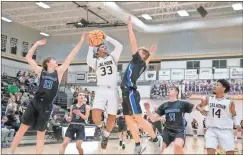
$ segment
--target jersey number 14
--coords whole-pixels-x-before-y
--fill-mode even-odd
[[[221,115],[221,109],[218,109],[216,112],[214,108],[213,107],[212,112],[212,113],[213,118],[216,114],[218,117],[219,119]]]
[[[111,66],[105,66],[107,67],[103,67],[99,68],[103,71],[102,72],[101,76],[104,76],[108,74],[109,75],[113,73],[112,68]]]

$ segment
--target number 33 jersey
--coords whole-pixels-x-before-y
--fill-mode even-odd
[[[209,110],[208,113],[206,117],[206,126],[208,127],[212,127],[226,129],[233,129],[233,118],[231,113],[230,112],[230,104],[232,103],[231,100],[227,99],[228,98],[216,99],[216,97],[214,96],[210,97],[209,96],[208,105]]]
[[[116,88],[117,86],[118,79],[117,70],[117,65],[114,60],[112,56],[110,55],[106,56],[108,57],[102,58],[98,58],[97,61],[96,73],[97,79],[97,85],[100,86],[105,86],[113,88]]]

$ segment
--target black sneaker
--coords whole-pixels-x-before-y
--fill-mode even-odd
[[[122,149],[125,149],[125,144],[122,144]]]
[[[121,147],[122,145],[122,141],[121,140],[119,144],[120,144]]]
[[[96,137],[100,137],[101,135],[101,128],[97,127],[96,127],[94,135]]]
[[[108,141],[108,137],[102,136],[101,144],[101,148],[104,149],[106,149]]]

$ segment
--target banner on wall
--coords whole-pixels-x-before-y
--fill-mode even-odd
[[[215,69],[214,72],[214,79],[228,79],[229,77],[229,69],[227,68],[223,68],[225,69]]]
[[[243,68],[230,68],[230,78],[235,79],[242,79],[243,77]]]
[[[86,73],[78,73],[77,72],[76,77],[77,82],[86,82]]]
[[[184,79],[184,73],[185,73],[184,69],[172,69],[171,72],[171,80],[180,80]]]
[[[199,79],[212,79],[212,69],[211,68],[209,69],[200,69]]]
[[[145,74],[145,80],[147,81],[151,81],[156,80],[156,71],[146,71]]]
[[[159,80],[170,80],[170,70],[160,70],[159,73]]]
[[[96,82],[97,78],[96,80],[96,74],[94,73],[88,73],[87,76],[87,82]]]
[[[190,79],[188,80],[193,79],[198,79],[197,69],[189,69],[185,70],[185,79]]]

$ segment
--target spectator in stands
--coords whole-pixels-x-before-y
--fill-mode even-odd
[[[196,119],[193,119],[193,121],[191,123],[193,130],[193,136],[196,140],[197,138],[197,133],[198,127],[198,123]]]
[[[16,97],[13,95],[12,95],[8,102],[5,115],[7,116],[8,120],[6,123],[6,125],[11,126],[16,132],[19,128],[20,123],[19,120],[18,106],[16,102]]]
[[[28,76],[27,75],[24,81],[24,83],[26,86],[30,86],[30,80],[29,82],[30,77]]]
[[[16,77],[19,79],[21,76],[21,71],[18,71]]]
[[[2,132],[1,143],[3,148],[8,147],[12,140],[15,133],[14,129],[8,129],[5,125],[5,124],[8,120],[8,119],[5,115],[3,118],[2,116],[1,125],[1,134]]]
[[[34,82],[35,86],[38,86],[39,84],[39,78],[37,74],[35,74]]]
[[[1,78],[3,79],[7,79],[7,74],[5,73],[3,73]]]
[[[54,135],[57,140],[61,140],[62,138],[62,128],[60,123],[59,123],[57,119],[57,115],[53,115],[49,123],[49,130],[52,131],[53,131]]]
[[[8,85],[8,94],[11,95],[9,96],[14,95],[19,92],[19,88],[16,86],[16,82],[12,82],[14,83],[12,85]]]
[[[30,100],[29,96],[27,92],[24,92],[22,97],[21,98],[21,105],[27,106],[29,104],[29,100]]]
[[[90,93],[88,92],[85,93],[86,103],[88,105],[90,105]]]
[[[73,104],[76,104],[77,100],[78,99],[76,99],[78,95],[79,89],[80,88],[76,87],[75,92],[73,94]]]

